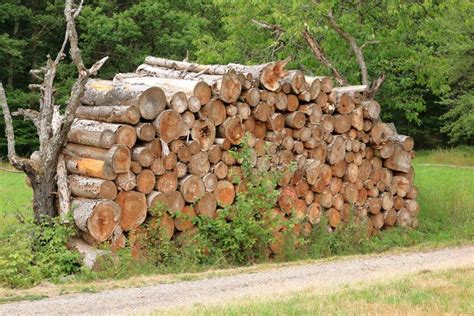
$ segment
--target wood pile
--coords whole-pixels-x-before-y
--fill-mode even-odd
[[[169,239],[194,228],[191,218],[198,216],[215,217],[220,208],[231,205],[242,187],[232,182],[233,176],[242,174],[239,163],[228,151],[240,143],[246,132],[254,154],[254,167],[259,170],[281,170],[284,175],[279,182],[281,193],[272,215],[279,218],[296,217],[299,221],[294,234],[308,234],[324,215],[327,219],[328,229],[332,230],[353,215],[360,219],[367,219],[371,233],[396,225],[417,228],[419,207],[416,201],[417,191],[413,184],[414,175],[411,160],[414,155],[412,138],[397,134],[394,125],[380,121],[380,104],[365,97],[366,86],[333,87],[331,78],[305,76],[301,70],[285,70],[286,60],[257,66],[230,65],[199,65],[148,56],[134,74],[117,74],[113,80],[89,80],[66,145],[63,151],[67,173],[67,183],[74,220],[86,240],[91,243],[110,241],[113,248],[124,247],[126,238],[133,239],[133,232],[152,216],[147,212],[159,202],[168,206],[169,213],[164,214],[159,222]],[[276,242],[271,247],[274,253],[281,252],[280,231],[275,231]],[[174,216],[177,211],[186,214],[186,218]],[[291,163],[297,164],[296,170],[289,168]]]

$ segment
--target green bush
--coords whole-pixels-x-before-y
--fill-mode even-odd
[[[27,287],[38,283],[45,279],[57,280],[61,277],[70,275],[80,270],[80,262],[78,254],[67,249],[66,244],[67,239],[75,233],[75,230],[69,226],[62,225],[56,220],[48,224],[46,222],[40,225],[30,222],[13,224],[6,227],[0,231],[0,286],[13,287]]]

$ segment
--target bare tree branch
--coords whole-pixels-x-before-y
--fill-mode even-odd
[[[354,37],[342,29],[337,23],[333,15],[332,9],[330,9],[328,13],[327,18],[331,27],[350,45],[356,57],[357,63],[359,64],[361,75],[362,85],[369,85],[368,73],[367,68],[362,50],[358,45]]]
[[[368,46],[371,45],[379,44],[380,42],[381,41],[373,40],[371,41],[367,41],[360,47],[361,49],[362,50]]]
[[[75,24],[75,14],[72,6],[73,4],[73,0],[66,0],[66,3],[64,11],[67,27],[67,32],[69,36],[70,50],[70,54],[72,59],[75,64],[80,75],[87,71],[83,63],[79,47],[78,46],[78,37]],[[82,6],[82,0],[80,5],[76,12],[79,13]]]
[[[39,118],[40,118],[40,114],[38,111],[31,109],[19,109],[11,114],[14,116],[22,116],[26,119],[27,119],[31,120],[34,124],[37,130],[38,134],[40,134],[41,130],[41,126]]]
[[[7,140],[7,156],[12,166],[19,170],[24,170],[25,168],[30,166],[27,160],[19,158],[16,153],[15,146],[15,138],[12,120],[5,93],[2,82],[0,82],[0,105],[2,109],[5,123],[5,132]]]
[[[256,19],[252,19],[252,23],[253,23],[262,28],[266,29],[271,30],[274,35],[275,39],[275,43],[268,48],[272,48],[272,59],[274,59],[276,53],[282,49],[284,48],[285,44],[283,40],[281,38],[282,34],[286,31],[280,25],[274,24],[270,24],[266,22],[257,20]]]
[[[381,87],[385,79],[385,76],[383,72],[377,79],[373,82],[368,91],[367,96],[369,99],[373,99]]]
[[[339,71],[326,56],[322,48],[316,40],[310,33],[306,25],[305,28],[302,32],[302,34],[309,46],[317,60],[323,65],[331,70],[336,81],[341,85],[347,85],[348,83],[347,79],[342,75]]]

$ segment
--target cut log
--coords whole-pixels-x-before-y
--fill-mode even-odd
[[[197,216],[196,211],[195,213],[194,207],[187,205],[182,210],[178,216],[174,219],[175,228],[180,231],[186,231],[190,229],[194,226],[193,221]]]
[[[406,151],[399,145],[397,144],[394,149],[392,156],[391,156],[385,160],[384,161],[384,166],[390,169],[407,173],[410,172],[411,168],[411,158],[410,154]]]
[[[121,210],[119,205],[113,201],[101,199],[99,200],[95,199],[75,198],[71,202],[75,222],[77,227],[82,231],[93,237],[96,241],[101,242],[107,240],[112,234],[121,219]]]
[[[189,129],[187,125],[183,122],[179,113],[173,110],[166,110],[161,112],[159,116],[152,122],[155,128],[158,136],[164,143],[168,143],[183,136],[187,136],[189,133]]]
[[[151,170],[147,169],[143,169],[136,177],[137,187],[137,191],[147,194],[151,192],[155,186],[155,175]]]
[[[215,99],[210,101],[202,108],[200,112],[203,116],[203,118],[207,118],[212,122],[214,126],[217,126],[221,124],[225,121],[226,117],[226,109],[222,101],[217,99]]]
[[[143,168],[139,162],[135,161],[131,161],[131,163],[130,170],[135,174],[136,174],[140,173]]]
[[[130,169],[131,157],[130,151],[126,146],[122,145],[114,145],[111,149],[106,149],[94,147],[75,144],[69,143],[64,148],[63,152],[69,156],[78,157],[88,158],[105,161],[112,166],[115,173],[119,173],[126,172]]]
[[[293,128],[298,129],[302,128],[305,124],[306,122],[306,118],[305,114],[299,111],[297,111],[290,114],[287,114],[285,120],[286,126]]]
[[[403,135],[402,135],[397,134],[391,137],[390,136],[390,140],[401,145],[401,146],[404,150],[409,152],[409,151],[413,150],[414,145],[414,141],[412,137]]]
[[[234,200],[235,196],[235,191],[234,187],[232,183],[226,180],[223,180],[219,181],[214,192],[216,199],[218,205],[222,207],[228,206],[232,204]]]
[[[105,161],[87,158],[78,158],[66,157],[66,167],[68,172],[89,177],[93,177],[108,180],[114,180],[117,175],[113,170],[113,168],[110,164]]]
[[[246,91],[243,91],[240,97],[240,99],[249,105],[249,106],[254,107],[259,103],[260,99],[260,92],[258,88],[252,88]]]
[[[350,95],[345,93],[339,96],[336,92],[336,110],[341,114],[348,114],[352,112],[354,110],[355,106],[354,102],[351,96]]]
[[[115,133],[111,130],[106,129],[102,131],[89,131],[80,129],[76,125],[76,128],[71,128],[68,135],[68,142],[73,143],[103,148],[108,148],[112,147],[115,143]]]
[[[272,107],[267,103],[265,102],[261,102],[252,110],[252,114],[254,118],[260,121],[265,122],[267,121],[272,111]]]
[[[282,189],[282,190],[278,199],[278,204],[281,210],[287,214],[291,214],[293,208],[298,198],[297,195],[295,188],[291,186],[287,186]]]
[[[143,143],[143,146],[148,148],[151,152],[154,157],[158,158],[162,156],[162,145],[160,139],[157,138],[149,142]]]
[[[182,114],[181,113],[182,120],[188,128],[192,128],[195,122],[195,117],[194,113],[190,112],[191,111],[187,111]]]
[[[207,151],[213,144],[215,139],[216,133],[215,123],[209,119],[202,119],[195,122],[191,130],[191,135],[193,140],[198,141],[201,146],[201,151]]]
[[[133,191],[128,191],[126,192],[120,192],[117,197],[116,201],[122,210],[120,222],[120,225],[124,231],[128,231],[136,228],[144,222],[146,217],[147,211],[147,204],[145,194],[139,192]]]
[[[285,60],[284,61],[280,61],[266,65],[261,71],[259,75],[259,80],[262,85],[267,89],[271,91],[277,91],[280,87],[280,78],[284,77],[288,73],[283,69],[289,61]]]
[[[163,159],[159,158],[155,158],[153,162],[150,167],[150,170],[156,175],[163,175],[166,171],[165,165],[164,164]],[[138,171],[137,175],[139,173]]]
[[[297,110],[299,106],[299,100],[296,96],[292,94],[288,94],[287,96],[286,109],[287,111],[292,112]]]
[[[351,123],[354,128],[359,131],[362,131],[363,129],[364,120],[363,115],[363,108],[361,107],[359,107],[355,109],[352,114],[352,119]]]
[[[77,118],[104,122],[111,123],[121,123],[134,125],[138,123],[140,119],[140,112],[137,108],[125,106],[110,106],[106,105],[104,106],[79,106],[77,109],[75,114]]]
[[[179,191],[172,191],[174,192],[167,193],[168,205],[170,213],[174,215],[178,212],[181,212],[185,205],[185,202],[182,195]]]
[[[208,157],[207,152],[199,152],[191,157],[188,166],[189,171],[193,174],[199,177],[201,177],[208,173],[209,169],[210,169],[210,165]]]
[[[282,83],[287,83],[289,84],[291,88],[291,92],[295,94],[300,94],[304,90],[307,85],[304,74],[302,71],[298,70],[290,70],[281,80]]]
[[[343,160],[344,160],[345,156],[345,142],[346,144],[344,137],[340,136],[336,136],[330,145],[328,145],[328,152],[329,150],[328,156],[329,164],[334,165]]]
[[[175,191],[178,187],[178,180],[176,175],[172,172],[167,172],[163,174],[164,175],[158,177],[156,182],[155,189],[161,192],[165,193],[169,193]]]
[[[205,191],[205,187],[203,181],[198,176],[194,175],[189,175],[182,179],[179,184],[181,194],[186,202],[191,203],[195,202],[203,195]]]
[[[245,132],[245,128],[241,121],[239,117],[233,117],[231,118],[227,118],[223,124],[220,129],[220,136],[224,136],[231,144],[238,145],[243,137]]]
[[[374,119],[378,119],[380,115],[380,105],[377,101],[373,100],[368,100],[370,101],[363,101],[362,103],[364,111],[364,117],[367,118]]]
[[[93,199],[105,199],[112,200],[116,198],[117,193],[117,189],[113,181],[94,178],[90,178],[77,175],[69,175],[67,179],[68,179],[68,185],[72,195],[78,197]]]
[[[135,127],[138,139],[143,141],[148,142],[152,141],[155,137],[156,133],[155,129],[151,123],[140,123]]]
[[[132,171],[128,171],[128,172],[118,174],[116,179],[115,181],[120,191],[130,191],[134,189],[136,187],[137,183],[136,177],[134,173]]]
[[[320,82],[320,87],[322,92],[328,93],[332,91],[333,89],[333,82],[331,78],[329,77],[315,77],[305,76],[306,81],[309,82],[314,82],[315,80],[319,80]]]
[[[164,156],[163,161],[164,166],[166,170],[173,170],[175,167],[177,163],[177,156],[175,153],[171,152]]]
[[[143,167],[149,167],[153,162],[155,158],[150,149],[149,148],[142,146],[144,147],[134,147],[131,154],[132,158],[134,161],[138,161]]]
[[[340,134],[347,133],[350,129],[352,125],[352,115],[335,115],[334,118],[334,128],[335,132]]]
[[[242,86],[238,78],[237,74],[233,71],[229,71],[229,72],[223,75],[221,79],[214,83],[213,88],[214,92],[215,90],[219,96],[221,100],[227,103],[232,103],[237,101],[240,95],[242,88]]]
[[[202,216],[206,216],[211,218],[215,218],[216,216],[217,201],[214,193],[210,192],[207,192],[203,194],[196,206],[196,213]]]
[[[218,180],[217,176],[213,173],[208,173],[203,177],[203,181],[205,188],[206,191],[209,192],[213,192],[217,186]]]
[[[94,79],[96,80],[89,80],[87,84],[81,100],[83,104],[98,106],[116,105],[119,104],[129,106],[133,106],[139,109],[142,117],[149,120],[153,119],[166,107],[166,97],[162,89],[140,84],[121,84],[115,85],[112,81],[100,80]]]
[[[135,129],[131,126],[122,124],[116,124],[100,122],[88,120],[78,120],[76,119],[72,125],[71,130],[81,130],[89,132],[97,132],[101,133],[107,130],[111,130],[115,135],[115,144],[121,144],[125,145],[129,148],[132,148],[135,144],[137,138]]]
[[[209,148],[208,153],[208,157],[209,161],[211,164],[215,164],[219,162],[221,159],[222,155],[222,151],[220,146],[218,145],[213,145]]]
[[[336,228],[340,222],[341,220],[341,215],[335,208],[331,208],[327,211],[326,215],[328,219],[328,222],[331,227]]]
[[[387,141],[391,137],[395,136],[393,131],[387,124],[380,122],[372,126],[371,132],[371,136],[372,142],[378,145]]]
[[[309,222],[314,225],[319,223],[320,222],[320,218],[322,211],[321,205],[317,202],[313,202],[307,209],[307,214]]]

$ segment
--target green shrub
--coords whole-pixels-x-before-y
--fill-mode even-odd
[[[45,279],[59,280],[60,277],[67,276],[80,270],[80,262],[78,254],[67,249],[66,244],[67,239],[75,233],[75,230],[69,226],[62,225],[56,220],[48,224],[44,223],[40,225],[36,225],[31,222],[12,224],[0,231],[0,286],[15,287],[27,287],[38,283]]]

